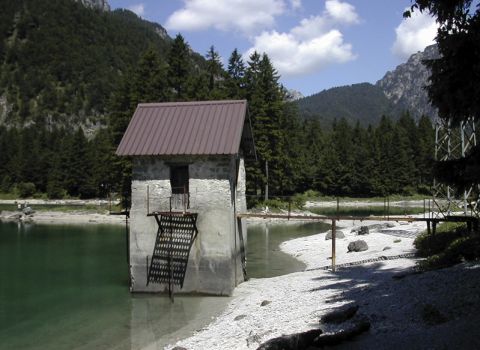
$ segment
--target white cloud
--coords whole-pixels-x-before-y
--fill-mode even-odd
[[[425,47],[434,43],[434,39],[436,35],[438,26],[434,18],[430,16],[427,12],[422,13],[419,11],[414,11],[410,18],[404,19],[395,30],[396,34],[396,39],[392,47],[392,52],[401,59],[406,59],[412,54],[418,51],[422,51]]]
[[[265,31],[254,38],[253,46],[244,54],[247,59],[253,51],[267,53],[276,69],[284,76],[302,75],[319,71],[332,64],[344,63],[355,59],[356,57],[352,50],[352,45],[344,41],[343,35],[337,27],[340,24],[352,24],[361,22],[355,11],[354,7],[346,3],[342,3],[336,0],[328,0],[326,4],[326,8],[322,15],[302,19],[299,25],[293,28],[287,33],[280,33],[276,31]],[[345,13],[345,17],[341,17],[341,13]]]
[[[326,12],[330,15],[332,19],[339,23],[345,23],[354,24],[359,22],[359,18],[354,6],[348,3],[335,0],[327,0],[325,4]]]
[[[128,7],[128,9],[136,14],[141,17],[142,16],[144,15],[145,11],[145,5],[142,3],[138,3],[140,4],[135,4]]]
[[[246,34],[250,34],[256,31],[270,28],[274,25],[276,16],[282,14],[286,9],[285,4],[283,0],[231,0],[227,1],[211,0],[184,0],[185,4],[183,8],[173,13],[167,20],[166,25],[167,29],[174,30],[201,30],[209,28],[213,28],[226,31],[231,30],[240,31]]]
[[[254,51],[263,52],[267,53],[272,61],[274,66],[282,76],[289,76],[302,75],[322,70],[328,65],[336,63],[343,63],[355,59],[351,45],[343,41],[343,36],[340,31],[334,29],[323,34],[307,40],[299,40],[292,33],[265,32],[255,38],[254,46],[246,54],[247,57]]]
[[[301,0],[290,0],[290,4],[292,8],[293,9],[297,9],[301,8],[302,5]]]

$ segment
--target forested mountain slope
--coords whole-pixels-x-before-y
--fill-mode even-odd
[[[322,125],[329,125],[334,119],[338,119],[344,118],[353,124],[358,120],[362,125],[366,126],[370,124],[377,125],[382,115],[391,115],[396,112],[395,108],[393,104],[379,87],[368,83],[361,83],[352,85],[332,88],[302,99],[297,101],[302,117],[318,119]]]
[[[429,116],[433,121],[437,115],[436,109],[429,102],[427,93],[424,88],[428,83],[430,73],[422,60],[437,58],[438,54],[437,46],[433,45],[420,52],[412,55],[407,62],[398,66],[392,71],[386,73],[375,85],[364,83],[332,88],[296,101],[301,114],[305,118],[314,118],[318,120],[324,125],[329,125],[333,120],[343,118],[354,123],[358,121],[365,126],[369,124],[377,125],[383,115],[388,115],[394,119],[398,118],[403,112],[407,111],[417,120],[423,115]]]
[[[162,58],[166,57],[172,40],[161,26],[141,19],[128,10],[105,11],[108,7],[107,1],[41,0],[0,0],[0,25],[0,125],[18,126],[22,127],[34,123],[45,125],[81,125],[86,132],[104,122],[104,118],[110,96],[123,76],[135,67],[141,55],[149,48],[154,48]],[[201,65],[204,61],[201,56],[192,53],[192,59]]]

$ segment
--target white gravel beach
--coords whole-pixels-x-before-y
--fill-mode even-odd
[[[478,325],[480,298],[477,288],[480,272],[480,267],[476,265],[462,265],[448,269],[419,274],[414,272],[415,258],[398,258],[398,256],[409,256],[414,252],[413,241],[415,236],[425,228],[426,224],[418,222],[412,223],[362,222],[342,221],[338,224],[345,237],[337,240],[337,264],[351,264],[334,272],[326,269],[331,262],[331,240],[325,240],[326,233],[292,240],[282,243],[281,249],[307,264],[307,271],[266,279],[252,279],[238,286],[234,293],[234,298],[223,313],[210,324],[189,337],[167,347],[171,348],[178,347],[190,350],[199,349],[255,349],[269,339],[321,327],[319,320],[322,315],[345,304],[354,303],[359,305],[359,313],[365,316],[371,324],[370,330],[342,347],[364,349],[395,349],[480,348],[480,342],[474,335]],[[364,239],[369,247],[368,251],[347,253],[348,242],[358,239]],[[439,318],[435,311],[445,318],[433,326],[429,320],[428,310]],[[370,234],[358,236],[355,230],[364,225],[370,226]],[[465,318],[476,317],[477,323],[468,323]],[[144,349],[158,349],[157,344],[152,344]],[[368,263],[361,263],[366,260],[379,260]],[[397,257],[390,261],[387,257]],[[458,285],[466,286],[459,290]]]

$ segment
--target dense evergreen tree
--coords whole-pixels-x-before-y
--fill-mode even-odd
[[[225,78],[225,74],[219,53],[215,49],[213,44],[208,51],[206,55],[206,72],[208,76],[208,92],[211,99],[216,100],[221,99],[225,97],[224,84]]]
[[[173,42],[167,58],[168,66],[168,83],[173,91],[173,100],[180,101],[188,100],[188,86],[192,78],[192,70],[191,63],[189,59],[189,48],[182,35],[178,33]]]
[[[246,67],[241,55],[239,54],[236,48],[232,53],[229,59],[228,63],[227,72],[228,74],[226,83],[227,93],[228,97],[234,99],[241,99],[245,98],[245,77]]]

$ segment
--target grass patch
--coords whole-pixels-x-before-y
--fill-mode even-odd
[[[468,232],[466,224],[452,223],[446,223],[439,226],[435,235],[426,231],[421,234],[415,239],[414,244],[418,251],[418,255],[427,258],[417,263],[421,269],[428,270],[446,267],[454,265],[463,261],[471,261],[480,259],[480,236],[477,232],[471,233]]]

